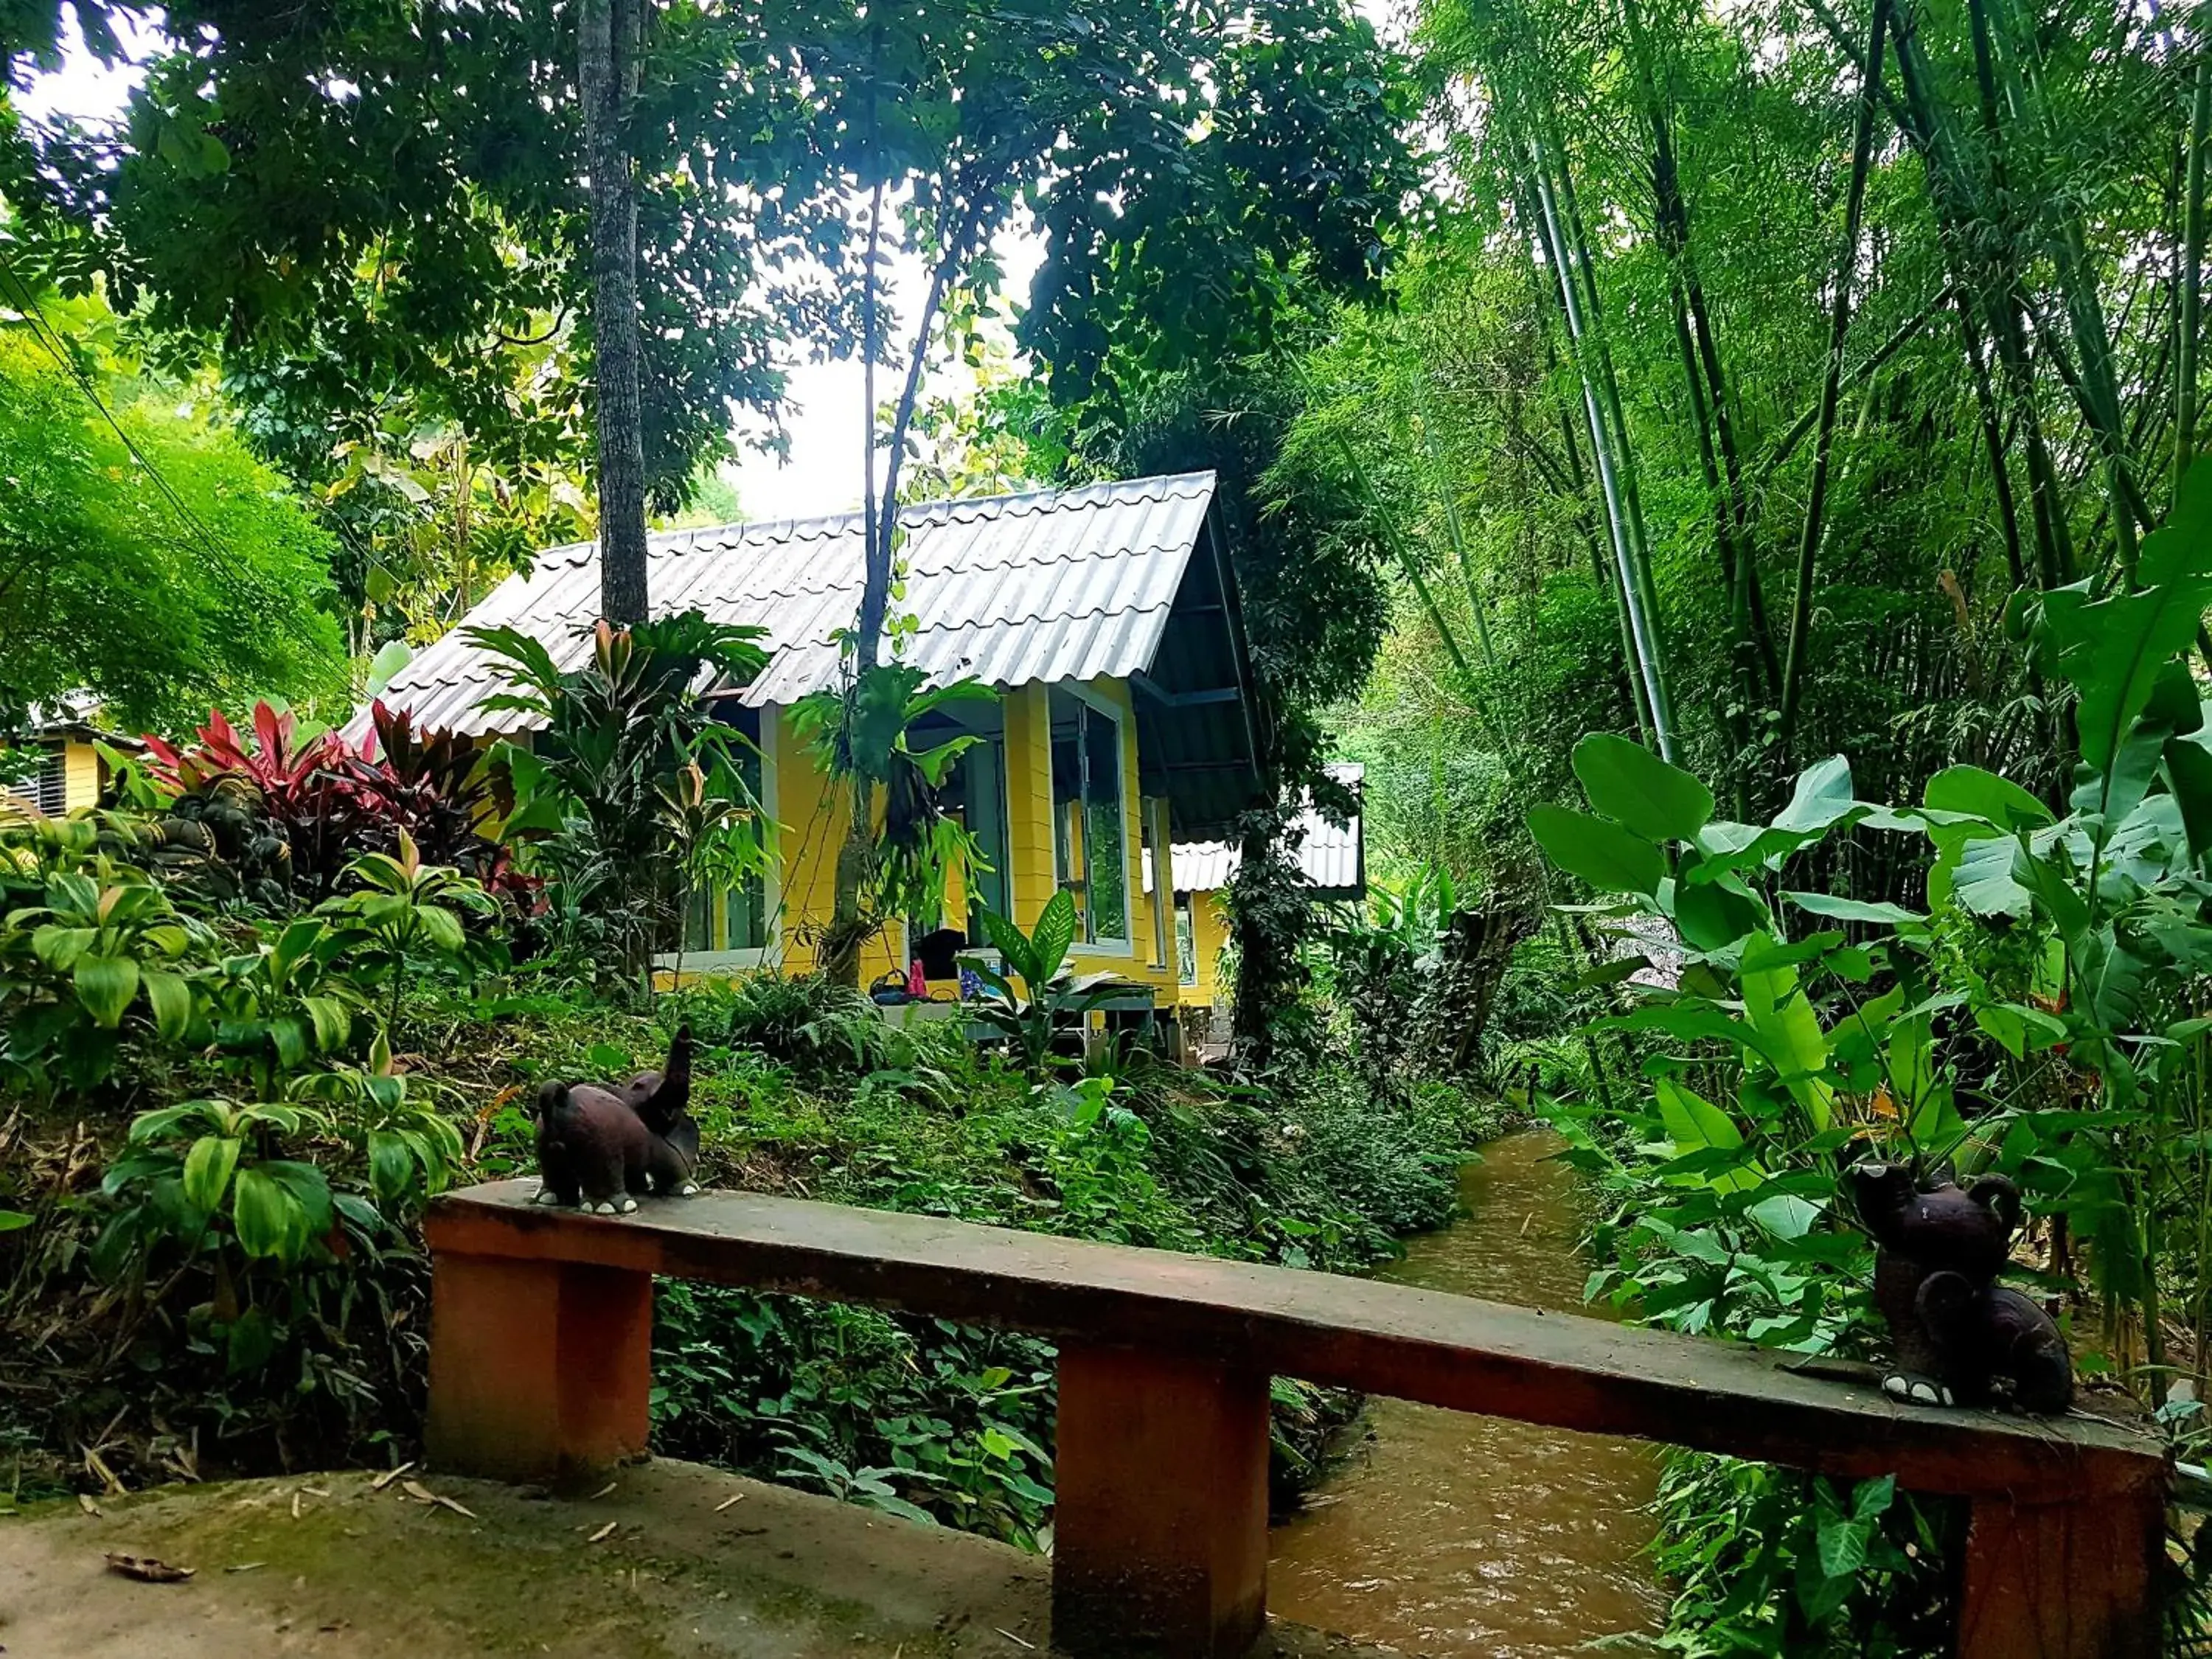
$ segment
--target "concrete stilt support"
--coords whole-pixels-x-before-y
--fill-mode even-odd
[[[2164,1550],[2161,1496],[2152,1492],[2017,1505],[2002,1498],[1976,1498],[1972,1504],[1957,1650],[1960,1659],[2153,1659],[2160,1647],[2153,1574]]]
[[[1054,1644],[1075,1656],[1158,1655],[1166,1659],[1231,1659],[1251,1647],[1264,1623],[1267,1531],[1268,1388],[1266,1375],[1215,1364],[1127,1350],[1063,1346],[1060,1357],[1053,1601]]]
[[[650,1382],[651,1274],[600,1266],[443,1252],[434,1255],[427,1450],[434,1467],[459,1474],[515,1481],[579,1481],[647,1451]]]

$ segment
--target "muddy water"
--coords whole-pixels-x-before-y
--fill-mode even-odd
[[[1370,1435],[1307,1512],[1274,1532],[1269,1571],[1269,1607],[1285,1619],[1435,1659],[1565,1655],[1596,1638],[1655,1628],[1662,1604],[1641,1551],[1650,1533],[1644,1514],[1657,1475],[1650,1454],[1638,1446],[1380,1399],[1370,1406]],[[1462,1176],[1466,1216],[1452,1229],[1410,1242],[1406,1258],[1382,1276],[1433,1289],[1559,1310],[1581,1311],[1585,1269],[1575,1253],[1578,1225],[1570,1170],[1545,1160],[1559,1141],[1539,1129],[1495,1141]]]

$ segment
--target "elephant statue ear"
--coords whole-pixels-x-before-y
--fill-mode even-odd
[[[1933,1273],[1923,1281],[1915,1297],[1915,1306],[1922,1322],[1932,1334],[1951,1328],[1972,1306],[1978,1294],[1973,1285],[1965,1275],[1950,1270]]]
[[[2012,1180],[2002,1175],[1985,1174],[1977,1178],[1968,1190],[1969,1197],[1991,1212],[2002,1222],[2008,1234],[2017,1230],[2025,1216],[2019,1187]]]

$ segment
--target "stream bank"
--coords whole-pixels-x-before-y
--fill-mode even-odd
[[[1603,1636],[1656,1630],[1666,1604],[1646,1555],[1659,1466],[1648,1447],[1385,1399],[1372,1401],[1363,1441],[1299,1515],[1274,1531],[1269,1569],[1269,1606],[1283,1618],[1434,1659],[1566,1655]],[[1410,1240],[1405,1256],[1377,1276],[1436,1290],[1559,1311],[1585,1313],[1574,1172],[1549,1158],[1562,1143],[1550,1130],[1528,1129],[1498,1139],[1461,1173],[1463,1217],[1451,1227]]]

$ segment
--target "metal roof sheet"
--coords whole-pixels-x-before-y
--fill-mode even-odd
[[[1214,474],[1201,472],[994,497],[921,504],[901,509],[907,592],[898,608],[917,621],[904,655],[940,683],[969,675],[995,686],[1123,676],[1150,669],[1213,493]],[[649,586],[656,615],[696,609],[712,621],[765,628],[770,663],[740,696],[748,705],[787,704],[836,683],[839,657],[834,635],[854,622],[863,582],[863,514],[665,532],[648,538]],[[550,548],[487,596],[458,628],[424,650],[394,677],[382,695],[388,706],[411,710],[419,727],[474,734],[523,729],[528,717],[481,707],[502,685],[495,659],[463,637],[466,626],[511,625],[538,638],[564,670],[585,661],[600,595],[597,544]]]
[[[1302,871],[1315,888],[1341,893],[1355,893],[1364,889],[1363,828],[1361,817],[1356,813],[1346,826],[1333,823],[1310,807],[1297,820],[1304,833],[1296,854]],[[1240,862],[1240,849],[1233,843],[1212,841],[1174,843],[1171,853],[1171,873],[1178,891],[1213,891],[1226,889]],[[1337,781],[1357,791],[1364,777],[1363,765],[1340,762],[1328,768]],[[1148,853],[1145,870],[1146,891],[1153,890],[1154,877]]]

